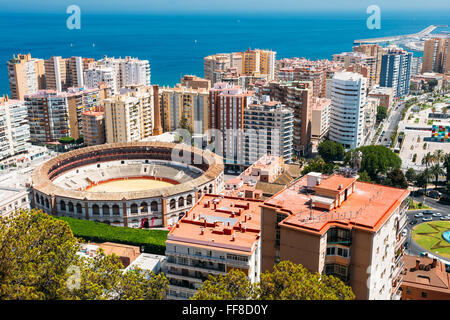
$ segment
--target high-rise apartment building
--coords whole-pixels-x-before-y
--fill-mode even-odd
[[[244,111],[244,132],[245,140],[243,154],[245,167],[251,165],[263,156],[269,154],[275,156],[281,156],[285,163],[291,163],[293,155],[293,135],[294,111],[290,108],[288,108],[277,101],[265,101],[249,104]]]
[[[434,38],[432,39],[425,40],[423,58],[423,62],[422,66],[421,73],[433,72],[440,73],[444,74],[450,72],[450,38]]]
[[[80,57],[63,58],[59,56],[54,56],[44,62],[45,67],[46,89],[49,90],[55,90],[59,92],[65,91],[69,88],[74,87],[84,87],[84,69],[87,63],[91,62],[93,60]]]
[[[27,108],[24,102],[19,100],[10,100],[7,95],[0,98],[0,159],[4,159],[11,156],[28,151],[29,146],[30,136],[30,130],[27,118]]]
[[[85,145],[90,146],[103,144],[106,142],[105,133],[105,115],[103,107],[96,107],[82,113],[82,131]]]
[[[399,299],[402,295],[400,290],[403,267],[403,244],[406,238],[401,234],[407,222],[406,216],[409,200],[409,191],[375,184],[357,181],[358,176],[336,174],[328,176],[313,172],[296,181],[264,202],[261,219],[262,249],[262,272],[269,270],[279,261],[288,260],[306,267],[309,271],[337,277],[352,287],[356,299],[373,300]]]
[[[406,51],[396,46],[389,46],[386,50],[382,57],[381,71],[380,76],[380,87],[390,87],[395,89],[395,98],[409,94],[410,81],[411,73],[412,53]]]
[[[242,165],[242,152],[245,143],[243,134],[244,126],[244,111],[249,104],[250,106],[255,94],[251,91],[246,91],[238,86],[233,86],[223,83],[216,83],[210,91],[209,105],[210,125],[211,129],[217,129],[221,133],[223,146],[222,150],[225,164],[236,165]]]
[[[111,68],[116,75],[118,89],[122,88],[128,85],[142,85],[149,86],[151,77],[150,65],[148,60],[140,60],[137,58],[128,57],[122,58],[106,57],[106,56],[102,59],[98,60],[98,64],[105,67]]]
[[[99,66],[92,66],[84,71],[84,78],[85,84],[87,88],[94,88],[99,87],[101,83],[105,83],[109,89],[109,95],[112,96],[116,95],[120,91],[116,74],[112,68]]]
[[[88,89],[80,88],[70,88],[64,92],[59,92],[52,90],[41,90],[33,94],[25,95],[25,101],[28,111],[28,116],[30,127],[31,143],[41,143],[58,141],[60,138],[68,136],[78,139],[82,133],[82,113],[94,107],[98,106],[107,95],[105,87]]]
[[[255,50],[249,49],[243,52],[239,52],[219,54],[208,56],[204,58],[204,78],[210,80],[212,85],[223,80],[224,75],[229,75],[231,71],[238,77],[243,75],[248,76],[264,76],[266,80],[270,81],[275,79],[276,59],[276,52],[270,50],[254,49]]]
[[[128,86],[121,90],[120,94],[104,100],[105,121],[106,141],[108,143],[139,141],[145,138],[152,136],[153,132],[153,121],[154,117],[153,100],[153,87],[139,85],[141,86]]]
[[[202,89],[209,90],[211,87],[211,81],[206,79],[201,78],[194,75],[185,75],[180,81],[180,86],[185,87],[193,89]]]
[[[209,91],[203,88],[195,89],[189,88],[182,86],[178,86],[173,88],[160,88],[161,96],[162,122],[163,130],[166,132],[175,130],[183,127],[189,130],[195,135],[204,135],[209,128]]]
[[[13,55],[13,58],[7,62],[10,89],[11,91],[11,99],[23,100],[25,95],[32,93],[45,88],[45,81],[44,60],[40,59],[32,58],[30,54],[20,54],[18,55]]]
[[[166,262],[167,270],[166,275],[170,283],[168,299],[188,299],[194,295],[209,275],[223,275],[233,269],[238,269],[245,273],[249,280],[253,283],[259,281],[261,261],[261,241],[260,237],[261,213],[260,206],[263,202],[259,200],[205,194],[185,216],[178,221],[168,234],[166,242]]]
[[[319,142],[323,140],[328,134],[330,126],[330,118],[331,104],[331,100],[326,98],[315,98],[315,96],[312,100],[312,117],[311,121],[312,125],[311,134],[311,138]]]
[[[349,72],[354,72],[359,73],[366,77],[368,81],[368,89],[369,89],[376,85],[377,59],[375,56],[371,56],[357,51],[355,52],[345,52],[338,54],[333,55],[333,60],[336,61],[342,62]],[[363,69],[365,65],[369,69],[367,70]]]
[[[330,140],[343,144],[347,148],[357,148],[362,144],[363,140],[364,118],[364,111],[366,103],[367,79],[360,74],[347,72],[339,72],[334,75],[332,82],[331,95],[331,102],[330,125],[329,136]]]
[[[313,82],[307,81],[277,82],[273,81],[265,84],[255,85],[255,92],[257,92],[258,97],[262,98],[265,95],[270,96],[271,100],[278,101],[290,108],[294,110],[294,126],[293,147],[295,155],[300,156],[308,155],[311,151],[311,126],[312,112]]]
[[[362,45],[354,46],[353,48],[353,52],[359,52],[364,54],[368,56],[374,57],[376,61],[375,66],[375,80],[373,84],[375,86],[379,84],[381,71],[382,55],[384,54],[385,50],[384,48],[377,44],[360,44]]]

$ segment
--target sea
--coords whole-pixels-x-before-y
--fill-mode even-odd
[[[243,51],[249,48],[271,49],[277,52],[277,59],[289,57],[304,57],[312,59],[331,59],[333,54],[352,50],[353,41],[357,39],[416,33],[431,25],[449,25],[450,12],[382,12],[379,29],[369,29],[367,25],[368,13],[364,12],[335,13],[249,14],[204,14],[200,15],[162,14],[91,14],[82,12],[80,29],[68,29],[66,22],[70,14],[0,13],[0,95],[9,94],[8,77],[6,63],[14,54],[29,53],[34,57],[46,59],[52,56],[80,56],[98,59],[105,55],[117,57],[131,56],[149,60],[151,67],[151,83],[172,86],[179,82],[181,76],[187,74],[203,75],[203,58],[208,55],[227,52]],[[450,28],[440,28],[439,32],[448,32]]]

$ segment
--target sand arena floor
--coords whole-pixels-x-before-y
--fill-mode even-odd
[[[159,181],[151,179],[139,178],[124,178],[124,179],[102,182],[87,189],[87,191],[92,192],[128,192],[148,190],[167,187],[174,185],[164,181]]]

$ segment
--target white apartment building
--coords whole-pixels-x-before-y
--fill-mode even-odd
[[[315,98],[315,96],[312,100],[312,118],[311,122],[312,126],[311,133],[311,138],[320,142],[326,137],[329,131],[330,125],[330,120],[331,100],[326,98]]]
[[[110,95],[112,96],[116,95],[119,91],[120,87],[117,78],[116,72],[114,72],[112,68],[99,66],[96,66],[91,68],[84,71],[84,78],[85,84],[87,88],[98,88],[100,82],[106,83],[110,89]]]
[[[294,112],[291,108],[286,107],[277,101],[264,101],[266,102],[251,104],[244,111],[244,134],[245,138],[244,149],[242,153],[243,157],[243,164],[247,166],[252,164],[263,156],[269,154],[276,156],[282,156],[285,163],[291,163],[293,155],[293,134]]]
[[[334,75],[332,82],[331,97],[330,129],[329,134],[330,140],[343,144],[347,148],[357,148],[363,143],[364,125],[364,110],[366,103],[366,91],[367,79],[360,74],[348,72],[339,72]]]
[[[111,68],[116,75],[117,83],[119,89],[128,85],[144,85],[149,86],[151,82],[150,81],[151,74],[150,71],[150,65],[148,60],[138,60],[140,59],[129,57],[124,58],[105,57],[97,62],[102,66],[106,67]]]
[[[121,90],[120,94],[104,100],[105,122],[106,143],[139,141],[151,136],[154,124],[153,93],[153,88],[146,86],[128,86]]]
[[[30,204],[29,193],[27,189],[23,188],[17,189],[19,188],[13,188],[2,186],[0,186],[0,217],[6,217],[14,213],[16,210],[25,209],[25,210],[30,209]]]
[[[168,299],[188,299],[194,295],[209,275],[224,275],[232,269],[238,269],[246,274],[250,282],[256,282],[260,280],[261,257],[261,234],[260,206],[263,202],[259,200],[205,194],[197,203],[169,232],[166,242],[166,275],[170,283]]]
[[[10,100],[7,96],[0,98],[0,160],[20,153],[26,152],[30,145],[30,129],[27,118],[27,108],[24,102],[19,100]]]

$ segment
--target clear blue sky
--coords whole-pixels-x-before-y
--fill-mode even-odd
[[[126,12],[131,13],[137,12],[142,13],[166,13],[170,12],[183,13],[215,13],[272,12],[286,12],[290,13],[332,11],[365,11],[369,5],[377,5],[381,8],[381,12],[406,10],[411,11],[439,11],[450,18],[450,0],[333,0],[1,0],[0,7],[0,12],[33,12],[37,13],[41,12],[64,13],[67,6],[74,4],[79,6],[84,13],[109,13],[113,12],[122,13]]]

